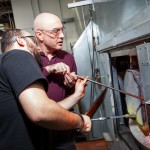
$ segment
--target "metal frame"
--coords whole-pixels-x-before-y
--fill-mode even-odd
[[[70,3],[68,4],[68,8],[73,8],[87,5],[92,4],[92,0],[85,0],[80,2]]]
[[[97,50],[103,52],[103,51],[107,51],[123,46],[127,45],[134,42],[139,41],[143,38],[148,37],[149,39],[150,35],[150,29],[149,31],[150,23],[150,6],[143,10],[135,16],[122,24],[122,25],[118,27],[110,33],[104,37],[106,38],[103,39],[103,43],[97,46]],[[138,25],[131,27],[133,26],[128,27],[128,24],[129,26],[131,21],[133,25],[136,22]],[[138,19],[138,23],[137,21]]]

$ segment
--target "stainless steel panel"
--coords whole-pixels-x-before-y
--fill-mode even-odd
[[[150,127],[150,123],[149,125],[150,121],[150,75],[149,77],[150,71],[150,43],[143,43],[145,44],[138,45],[137,48],[138,61],[139,63],[140,73],[142,81],[144,92],[144,99],[146,112],[147,120],[147,129],[148,135],[146,136],[141,136],[143,137],[142,141],[139,140],[140,136],[139,134],[138,137],[137,137],[140,142],[149,149],[150,149],[150,135],[149,137],[150,129],[149,131]]]
[[[146,43],[138,46],[137,47],[138,60],[139,64],[141,77],[144,89],[144,98],[145,102],[148,102],[146,103],[150,102],[150,43]]]
[[[110,70],[109,61],[108,55],[106,54],[99,55],[96,50],[93,46],[93,36],[96,37],[98,36],[97,27],[97,25],[92,22],[90,22],[85,30],[76,43],[73,48],[73,51],[78,70],[78,74],[81,75],[88,75],[91,79],[95,80],[95,71],[99,69],[99,75],[98,75],[102,82],[109,85],[111,82]],[[107,120],[105,121],[94,121],[92,131],[87,137],[88,140],[103,138],[103,133],[107,132],[111,134],[113,139],[115,138],[114,131],[113,120]],[[85,113],[94,101],[100,94],[104,88],[89,82],[87,87],[86,88],[85,96],[84,97],[81,101],[82,114],[83,113]],[[103,104],[100,108],[96,113],[93,118],[97,118],[103,116],[110,116],[114,115],[114,107],[112,93],[110,90],[108,90]],[[102,63],[99,63],[101,59]]]

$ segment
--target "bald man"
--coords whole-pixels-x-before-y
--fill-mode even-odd
[[[47,13],[40,13],[35,19],[34,24],[34,28],[36,36],[38,40],[40,53],[41,55],[41,67],[44,75],[48,80],[49,84],[48,86],[48,90],[47,94],[49,98],[53,99],[57,102],[63,107],[68,110],[71,110],[73,107],[79,100],[70,100],[64,101],[63,99],[67,97],[74,92],[76,80],[77,80],[76,74],[77,70],[75,61],[73,55],[63,50],[62,49],[63,42],[64,38],[64,27],[60,19],[60,18],[53,14]],[[55,150],[75,150],[76,148],[74,143],[74,139],[73,134],[71,130],[67,131],[53,131],[55,130],[51,131],[52,139],[52,149]]]

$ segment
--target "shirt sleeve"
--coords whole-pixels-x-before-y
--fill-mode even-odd
[[[50,73],[47,71],[45,67],[41,68],[43,75],[47,78],[48,77]]]
[[[46,90],[47,88],[47,81],[44,76],[43,76],[38,64],[33,56],[29,53],[25,51],[17,50],[11,50],[13,51],[9,52],[8,53],[3,59],[3,67],[4,73],[7,78],[8,82],[10,85],[13,91],[17,97],[18,97],[23,90],[27,87],[34,82],[42,82]]]

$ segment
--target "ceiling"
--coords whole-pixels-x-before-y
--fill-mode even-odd
[[[11,28],[12,28],[16,27],[14,25],[14,20],[13,13],[12,9],[11,0],[0,0],[0,37],[1,35],[2,34],[4,30]]]
[[[0,9],[1,13],[4,12],[8,12],[10,10],[11,12],[12,9],[11,4],[11,0],[0,0]]]

